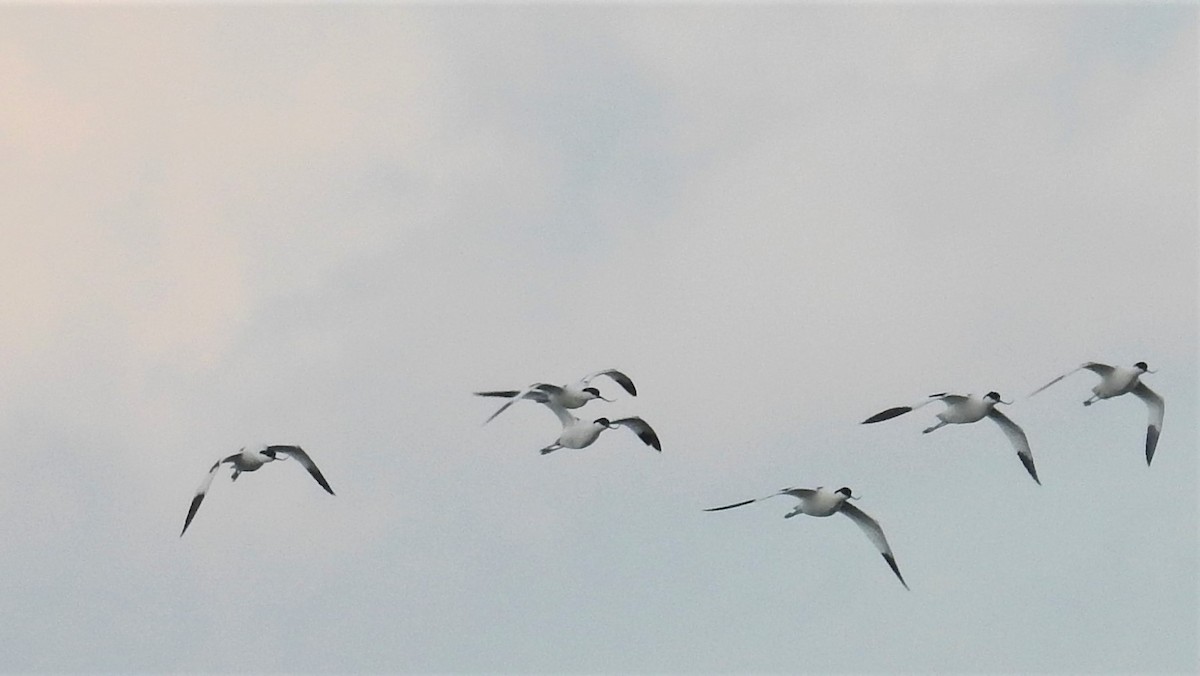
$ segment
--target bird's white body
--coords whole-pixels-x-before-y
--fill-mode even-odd
[[[547,392],[548,398],[550,403],[569,409],[579,408],[588,402],[601,397],[595,392],[595,388],[589,388],[585,382],[580,382],[565,385],[558,389]]]
[[[802,514],[817,517],[826,517],[836,513],[841,510],[843,503],[847,500],[847,496],[823,487],[818,487],[811,495],[797,495],[798,503],[790,513],[785,515],[787,519]]]
[[[935,415],[939,420],[951,424],[965,424],[977,422],[986,417],[995,407],[997,400],[973,395],[968,395],[952,399],[948,397],[943,399],[947,406],[945,410]]]
[[[226,460],[233,468],[231,480],[236,480],[239,474],[243,472],[253,472],[260,468],[267,463],[277,461],[277,457],[270,456],[263,453],[267,446],[264,446],[257,450],[248,450],[242,449],[239,453],[232,456]]]
[[[1147,372],[1136,367],[1115,367],[1106,374],[1101,374],[1101,381],[1091,389],[1098,399],[1106,399],[1132,392],[1138,386],[1140,374]]]
[[[561,446],[573,449],[582,449],[594,443],[606,426],[594,421],[585,421],[577,418],[564,427],[556,442]]]
[[[611,422],[606,418],[599,418],[592,420],[581,420],[563,408],[547,403],[548,407],[556,414],[562,424],[563,428],[555,442],[540,451],[543,455],[562,448],[581,449],[592,445],[604,430],[624,426],[630,428],[646,444],[661,452],[661,444],[654,430],[640,417],[623,418]]]

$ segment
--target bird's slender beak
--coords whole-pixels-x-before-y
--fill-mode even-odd
[[[1157,372],[1157,370],[1153,370],[1147,369],[1146,372],[1152,374]]]
[[[1005,401],[1001,399],[1002,400],[998,400],[998,404],[999,403],[1007,405],[1011,405],[1013,402],[1012,400],[1008,401]]]
[[[597,395],[597,398],[606,402],[615,402],[615,399],[612,399],[606,398],[600,395]]]
[[[854,500],[858,500],[863,496],[859,495],[852,495],[847,497],[847,499]]]

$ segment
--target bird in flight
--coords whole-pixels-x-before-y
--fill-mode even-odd
[[[852,496],[852,489],[845,487],[832,491],[820,486],[815,489],[805,488],[787,488],[767,496],[704,510],[710,512],[731,509],[781,495],[787,495],[797,499],[799,503],[783,518],[790,518],[801,514],[819,517],[826,517],[836,513],[843,513],[859,526],[875,546],[905,588],[909,588],[900,572],[890,547],[878,522],[848,501],[859,498]]]
[[[1138,397],[1147,405],[1149,413],[1145,450],[1147,465],[1151,463],[1162,428],[1165,409],[1164,401],[1162,397],[1148,388],[1140,379],[1143,374],[1156,372],[1148,369],[1146,362],[1140,361],[1130,367],[1115,367],[1096,362],[1087,362],[1055,378],[1030,394],[1030,398],[1071,374],[1084,369],[1092,371],[1101,377],[1101,382],[1092,388],[1093,396],[1083,402],[1083,406],[1089,406],[1097,401],[1131,393]]]
[[[563,448],[581,449],[591,445],[605,429],[615,429],[623,426],[630,429],[647,445],[661,452],[661,443],[655,431],[641,417],[630,417],[614,420],[602,417],[586,421],[578,418],[562,407],[547,401],[547,406],[556,414],[563,426],[562,431],[554,443],[541,449],[540,453],[544,455]]]
[[[226,463],[232,467],[231,481],[236,481],[240,473],[256,471],[265,464],[275,461],[281,461],[288,457],[295,459],[329,494],[334,495],[333,491],[325,478],[307,453],[298,446],[278,445],[270,445],[257,450],[248,451],[243,447],[239,452],[217,461],[209,470],[192,500],[180,537],[186,532],[207,492],[220,466]]]
[[[862,424],[871,424],[891,419],[935,401],[940,401],[946,404],[947,408],[935,416],[940,420],[937,424],[923,430],[923,433],[930,433],[948,424],[963,424],[976,422],[986,417],[994,421],[1003,431],[1015,449],[1021,462],[1035,482],[1040,485],[1028,440],[1021,427],[995,408],[998,403],[1011,404],[1002,400],[998,392],[992,391],[982,397],[944,393],[937,393],[914,405],[890,408],[866,419]]]
[[[483,423],[485,424],[499,415],[516,402],[525,399],[544,404],[553,404],[566,409],[575,409],[594,399],[613,401],[602,396],[596,387],[590,386],[590,382],[598,376],[607,376],[616,382],[633,397],[637,395],[636,387],[628,376],[616,369],[605,369],[588,374],[576,382],[560,386],[546,383],[534,383],[521,390],[509,390],[476,392],[476,396],[504,398],[508,400]]]

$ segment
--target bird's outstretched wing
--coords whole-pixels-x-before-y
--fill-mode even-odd
[[[859,526],[879,551],[885,560],[906,589],[909,588],[898,568],[892,552],[881,528],[874,519],[858,508],[846,501],[842,505],[839,511],[847,516]]]
[[[639,417],[630,417],[612,421],[611,424],[615,426],[620,425],[626,426],[636,433],[639,439],[661,453],[661,443],[655,431],[651,428],[649,424]]]
[[[934,401],[943,401],[951,405],[965,399],[964,396],[945,393],[938,393],[930,395],[924,400],[914,405],[889,408],[866,419],[860,424],[870,424],[885,421],[899,416],[917,409]]]
[[[1104,378],[1114,368],[1108,365],[1096,362],[1086,362],[1075,368],[1060,375],[1034,391],[1028,396],[1031,397],[1039,393],[1077,371],[1085,369],[1090,370]]]
[[[1145,384],[1140,381],[1131,392],[1147,404],[1149,411],[1149,417],[1145,450],[1147,465],[1151,463],[1162,427],[1165,410],[1165,405],[1162,397],[1148,388]]]
[[[1029,444],[1026,435],[1019,426],[1001,412],[994,408],[988,413],[988,417],[999,425],[1017,452],[1020,460],[1032,478],[1040,485]]]
[[[325,478],[307,453],[297,446],[279,445],[268,446],[266,450],[273,451],[277,454],[285,454],[297,460],[310,474],[329,494],[334,495],[333,491]]]
[[[603,375],[608,376],[616,382],[632,396],[637,396],[636,388],[630,378],[621,371],[614,369],[606,369],[591,373],[583,377],[580,381],[586,384],[596,377]]]
[[[506,410],[510,406],[524,398],[528,398],[539,403],[545,404],[549,403],[549,394],[554,390],[561,390],[557,386],[541,383],[534,383],[519,391],[513,391],[508,400],[483,423],[485,425]],[[480,396],[502,396],[501,393],[475,393]]]
[[[564,407],[553,401],[546,401],[545,406],[553,412],[559,420],[564,429],[579,420],[573,414]]]
[[[781,495],[789,495],[801,499],[810,497],[816,494],[816,490],[803,488],[785,488],[775,493],[765,496],[718,507],[705,509],[702,511],[720,511],[742,506]]]
[[[212,482],[221,463],[230,460],[236,456],[229,456],[229,457],[218,461],[211,467],[196,492],[192,500],[180,537],[184,534],[192,521]]]
[[[510,399],[518,396],[523,391],[515,390],[503,390],[501,391],[492,391],[474,392],[476,396],[505,398]],[[539,403],[545,403],[548,399],[545,393],[538,390],[526,391],[523,397]]]

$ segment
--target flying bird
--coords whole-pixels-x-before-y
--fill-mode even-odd
[[[1093,396],[1083,402],[1083,406],[1089,406],[1097,401],[1131,393],[1138,397],[1147,405],[1149,413],[1145,450],[1147,465],[1151,463],[1162,428],[1165,408],[1163,398],[1140,381],[1140,376],[1146,373],[1153,373],[1144,361],[1139,361],[1131,367],[1115,367],[1095,362],[1088,362],[1057,377],[1030,394],[1030,398],[1076,371],[1087,369],[1099,375],[1103,380],[1092,388]]]
[[[581,449],[591,445],[605,429],[614,429],[624,426],[630,429],[647,445],[661,452],[661,444],[654,430],[641,417],[629,417],[611,421],[603,417],[588,421],[581,420],[562,407],[548,401],[547,406],[557,415],[563,426],[562,432],[554,443],[540,450],[543,455],[564,448]]]
[[[217,461],[210,469],[192,500],[180,537],[186,532],[207,492],[221,464],[228,463],[232,468],[231,481],[236,481],[240,473],[256,471],[265,464],[275,461],[282,461],[289,456],[298,461],[329,494],[334,494],[325,478],[310,457],[299,446],[271,445],[255,451],[247,451],[244,447],[237,453]]]
[[[818,517],[826,517],[836,513],[842,513],[855,522],[863,531],[879,551],[892,570],[905,588],[909,588],[900,572],[880,525],[871,517],[850,503],[850,499],[858,499],[847,486],[834,491],[820,487],[815,489],[803,488],[787,488],[767,496],[709,509],[703,511],[719,511],[738,507],[781,495],[788,495],[798,499],[799,503],[783,518],[789,518],[803,514]]]
[[[476,392],[476,396],[493,397],[500,397],[508,399],[501,407],[486,420],[485,425],[516,402],[525,399],[544,404],[553,404],[566,409],[575,409],[594,399],[599,399],[610,402],[614,400],[603,397],[597,388],[589,385],[592,380],[599,376],[607,376],[616,382],[632,396],[637,396],[636,387],[628,376],[615,369],[605,369],[588,374],[576,382],[560,386],[546,383],[534,383],[521,390],[511,390]]]
[[[1040,485],[1028,440],[1021,427],[995,408],[998,403],[1011,404],[1002,400],[997,392],[992,391],[982,397],[942,393],[930,395],[927,399],[915,405],[890,408],[866,419],[862,424],[869,424],[888,420],[917,409],[934,401],[942,401],[948,407],[937,415],[939,423],[923,430],[923,433],[930,433],[948,424],[963,424],[976,422],[986,417],[991,419],[999,425],[1017,452],[1019,459],[1035,482]]]

